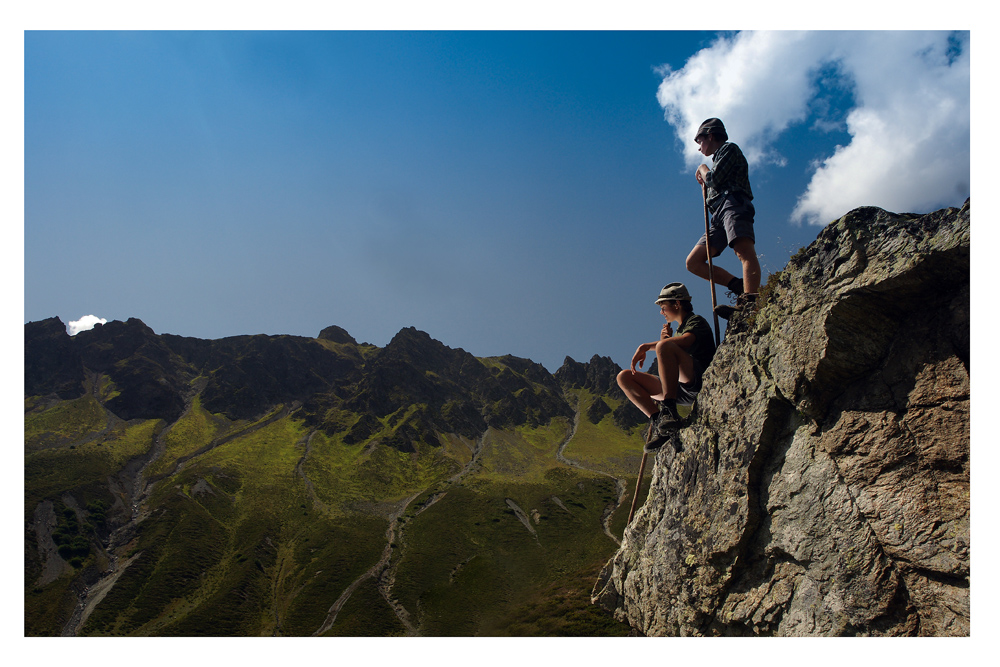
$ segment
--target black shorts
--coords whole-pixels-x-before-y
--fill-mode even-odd
[[[705,368],[698,359],[692,359],[694,364],[694,370],[695,380],[690,383],[678,382],[678,389],[676,403],[682,405],[692,405],[698,393],[702,387],[702,376]]]
[[[709,231],[711,253],[713,257],[718,256],[727,246],[731,247],[734,241],[739,238],[748,238],[755,242],[754,225],[755,210],[751,200],[741,192],[737,192],[726,195],[721,203],[712,216]],[[704,233],[699,240],[698,245],[702,245],[706,242]]]

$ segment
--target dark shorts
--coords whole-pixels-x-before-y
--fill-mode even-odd
[[[690,383],[679,382],[676,400],[677,404],[684,405],[692,405],[698,393],[702,387],[702,376],[705,368],[698,359],[692,359],[694,364],[694,370],[695,380]]]
[[[721,204],[712,215],[709,231],[710,237],[710,246],[713,257],[718,256],[727,246],[731,246],[736,239],[745,237],[755,242],[753,226],[754,222],[755,210],[751,200],[741,193],[734,193],[725,196]],[[698,245],[706,243],[704,233],[699,240]]]

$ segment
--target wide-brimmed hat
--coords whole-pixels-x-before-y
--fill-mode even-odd
[[[723,123],[719,118],[709,118],[701,124],[695,136],[695,140],[697,143],[698,138],[706,134],[712,134],[721,135],[724,141],[729,139]]]
[[[679,282],[675,282],[667,285],[662,288],[658,297],[655,302],[657,306],[667,301],[680,300],[690,301],[691,297],[685,285]]]

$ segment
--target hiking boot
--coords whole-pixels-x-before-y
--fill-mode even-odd
[[[738,296],[735,307],[724,305],[717,306],[713,311],[716,315],[728,321],[732,320],[733,316],[746,310],[750,310],[756,302],[758,295],[757,293],[743,293]]]
[[[644,452],[656,451],[676,433],[684,424],[676,409],[676,403],[674,399],[668,399],[662,402],[660,411],[651,417],[649,427],[647,431]]]
[[[645,444],[643,449],[644,453],[653,453],[658,451],[670,438],[671,434],[667,434],[667,435],[659,439],[649,442]]]
[[[713,312],[719,317],[727,321],[729,321],[734,314],[738,310],[732,306],[724,305],[720,305],[715,308]]]

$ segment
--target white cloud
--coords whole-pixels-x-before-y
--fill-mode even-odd
[[[721,38],[692,57],[679,71],[665,71],[657,96],[692,168],[703,160],[692,140],[697,127],[706,117],[722,117],[732,138],[740,145],[752,166],[766,163],[785,164],[786,157],[773,150],[774,139],[785,130],[822,131],[830,125],[827,118],[814,118],[810,129],[803,124],[823,105],[821,78],[850,88],[855,104],[845,120],[850,142],[814,165],[815,173],[792,213],[792,221],[825,224],[859,205],[875,205],[894,211],[925,211],[937,206],[955,204],[969,193],[970,147],[970,67],[968,33],[895,31],[891,32],[745,32]]]
[[[67,332],[70,336],[74,336],[80,332],[92,329],[98,324],[102,325],[107,323],[107,319],[99,318],[93,315],[87,315],[76,321],[70,321],[67,326]]]

